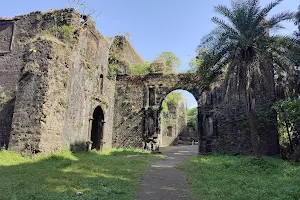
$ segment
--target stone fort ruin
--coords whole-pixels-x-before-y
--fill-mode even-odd
[[[192,73],[172,74],[165,74],[159,71],[145,75],[134,76],[130,74],[129,65],[144,62],[124,37],[114,37],[112,41],[108,40],[100,34],[93,23],[86,16],[82,16],[72,9],[65,9],[45,13],[37,12],[8,19],[0,19],[0,92],[1,96],[0,113],[0,147],[25,154],[42,152],[49,153],[66,146],[72,149],[86,149],[89,144],[92,149],[100,150],[113,147],[157,148],[159,134],[161,134],[160,115],[164,98],[171,92],[177,89],[183,89],[193,94],[198,103],[199,153],[206,153],[218,151],[236,153],[254,153],[257,146],[262,154],[276,154],[278,150],[278,136],[274,127],[270,127],[273,135],[261,134],[254,137],[244,120],[245,116],[243,109],[232,109],[233,102],[237,102],[237,107],[243,104],[226,93],[226,84],[217,88],[208,88],[197,75]],[[118,74],[114,74],[109,65],[118,66]],[[239,115],[239,121],[234,117]]]

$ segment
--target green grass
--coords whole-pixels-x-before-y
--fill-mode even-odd
[[[101,153],[94,151],[87,153],[72,153],[68,151],[64,151],[49,156],[41,155],[32,158],[24,157],[12,152],[4,151],[0,151],[0,200],[57,200],[68,199],[110,200],[115,199],[122,200],[133,199],[138,189],[142,175],[149,169],[151,161],[159,158],[147,152],[143,152],[138,150],[122,149],[115,150],[111,149]],[[77,197],[76,192],[83,192],[83,195]]]
[[[195,195],[201,199],[208,200],[230,200],[291,200],[300,199],[300,168],[299,164],[292,164],[276,158],[259,158],[244,156],[210,155],[212,156],[206,156],[192,157],[179,164],[178,168],[183,171],[191,188]]]

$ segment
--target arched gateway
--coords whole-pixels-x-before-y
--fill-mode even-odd
[[[115,121],[114,125],[115,135],[113,139],[113,144],[117,147],[141,147],[142,145],[146,148],[156,150],[156,140],[160,131],[160,118],[161,104],[165,97],[171,92],[178,89],[186,90],[194,96],[199,106],[199,99],[205,88],[200,79],[196,74],[192,73],[166,74],[158,73],[151,73],[151,74],[135,76],[124,75],[120,75],[117,77],[115,109],[119,111],[115,113]],[[198,126],[199,134],[203,141],[205,134],[205,130],[204,130],[201,122],[203,121],[202,115],[200,107],[198,107]]]
[[[93,118],[91,130],[91,140],[92,144],[91,149],[101,150],[102,148],[103,133],[104,117],[104,113],[101,107],[99,106],[97,107],[96,107],[93,113]]]

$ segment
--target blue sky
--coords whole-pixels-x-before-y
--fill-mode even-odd
[[[99,31],[105,36],[111,36],[121,34],[128,32],[131,37],[131,42],[134,47],[141,57],[148,61],[152,61],[160,53],[166,51],[170,51],[176,54],[182,62],[182,67],[177,71],[182,72],[188,70],[188,62],[196,55],[195,51],[202,37],[214,28],[214,24],[210,21],[211,17],[216,15],[213,11],[213,6],[220,4],[225,4],[230,5],[230,0],[212,0],[208,1],[196,0],[87,0],[85,1],[89,9],[97,10],[97,13],[101,13],[95,20]],[[67,7],[67,0],[9,0],[0,0],[1,4],[0,11],[0,17],[10,17],[39,10],[45,11]],[[287,10],[296,11],[299,4],[299,0],[285,0],[280,5],[275,8],[271,14]],[[280,32],[284,34],[290,34],[295,30],[295,26],[291,23],[286,23],[286,29]],[[184,92],[184,96],[188,101],[189,108],[197,105],[192,96]],[[261,0],[261,5],[265,5],[271,1],[268,0]]]

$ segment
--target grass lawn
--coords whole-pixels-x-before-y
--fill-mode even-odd
[[[276,158],[259,158],[244,156],[210,155],[212,156],[207,156],[191,157],[179,164],[178,168],[183,171],[194,193],[199,199],[210,200],[277,200],[291,200],[300,199],[300,165],[292,164]]]
[[[140,183],[140,179],[149,168],[152,161],[159,158],[147,152],[143,152],[136,150],[131,150],[122,149],[107,151],[103,153],[94,152],[84,153],[73,153],[65,151],[49,156],[39,155],[33,158],[25,158],[15,153],[4,151],[0,151],[0,200],[47,200],[77,199],[102,200],[122,200],[133,199],[138,189]],[[84,192],[81,196],[76,195],[77,192]]]

